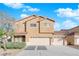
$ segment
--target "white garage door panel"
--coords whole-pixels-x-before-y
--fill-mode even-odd
[[[29,39],[30,45],[49,45],[49,38],[31,38]]]
[[[55,38],[54,41],[53,45],[63,45],[63,39],[60,40],[59,38]]]
[[[77,40],[76,43],[78,46],[79,44],[79,39],[75,39]]]

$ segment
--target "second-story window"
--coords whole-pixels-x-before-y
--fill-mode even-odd
[[[47,27],[50,27],[50,24],[49,23],[45,23],[46,28]]]
[[[36,24],[30,24],[31,27],[36,27]]]

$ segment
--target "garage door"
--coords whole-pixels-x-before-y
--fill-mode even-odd
[[[30,38],[29,40],[29,44],[27,45],[49,45],[50,44],[49,40],[50,42],[49,38]]]
[[[63,39],[59,38],[54,38],[53,46],[54,45],[63,45]]]
[[[79,45],[79,38],[76,38],[78,39],[74,39],[76,40],[75,44],[78,45]]]

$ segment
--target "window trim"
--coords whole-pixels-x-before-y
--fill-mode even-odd
[[[43,24],[47,27],[50,27],[50,24],[49,23],[45,23]]]
[[[38,26],[34,23],[31,23],[30,25],[31,27],[35,27]]]

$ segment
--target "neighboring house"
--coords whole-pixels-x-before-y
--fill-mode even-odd
[[[75,27],[71,29],[69,29],[66,39],[67,41],[68,46],[69,44],[74,45],[79,45],[79,26]]]
[[[54,34],[54,40],[53,45],[66,45],[64,43],[66,42],[64,41],[67,31],[68,30],[61,30],[59,31],[55,31]]]
[[[79,45],[79,26],[66,30],[55,31],[54,36],[54,45]]]
[[[15,32],[14,39],[11,41],[16,42],[26,42],[26,45],[51,45],[53,43],[54,31],[54,23],[55,21],[51,19],[45,17],[33,15],[28,17],[27,17],[21,20],[15,22],[14,27],[15,25]]]

